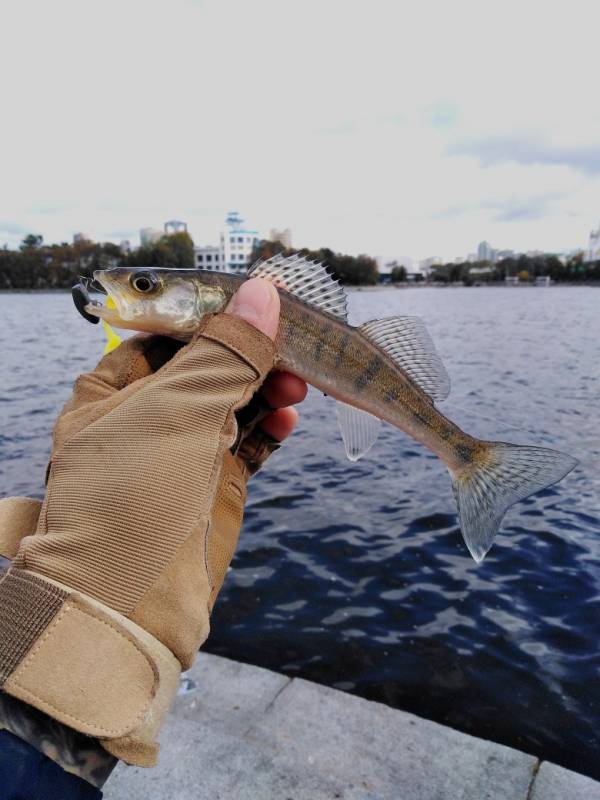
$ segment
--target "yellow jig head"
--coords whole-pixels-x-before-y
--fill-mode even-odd
[[[102,324],[106,337],[106,343],[103,354],[105,355],[111,352],[119,346],[122,340],[115,332],[111,326],[104,320],[102,320]],[[106,308],[116,308],[114,301],[109,294],[105,304]]]

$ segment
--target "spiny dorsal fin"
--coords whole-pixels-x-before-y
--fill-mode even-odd
[[[450,379],[438,354],[423,321],[418,317],[391,317],[386,319],[369,321],[359,326],[359,330],[388,354],[409,377],[413,380],[434,400],[440,401],[446,399],[450,391]]]
[[[303,257],[296,255],[288,257],[278,255],[265,261],[261,260],[252,265],[248,271],[249,277],[260,277],[270,281],[280,288],[293,294],[305,302],[343,319],[347,320],[347,298],[341,285],[334,279],[323,264],[316,262],[312,262]]]
[[[380,431],[381,421],[376,417],[367,412],[337,400],[336,404],[338,421],[348,460],[357,461],[367,453],[376,440]]]

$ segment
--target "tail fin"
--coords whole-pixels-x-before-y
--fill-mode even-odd
[[[513,445],[499,442],[489,442],[481,455],[459,472],[451,472],[454,492],[458,507],[461,530],[468,549],[477,563],[481,562],[491,546],[502,519],[508,508],[518,501],[559,481],[577,465],[577,460],[563,453],[545,448]]]

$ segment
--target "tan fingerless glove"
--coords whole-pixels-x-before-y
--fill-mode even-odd
[[[73,728],[100,739],[107,750],[129,763],[150,766],[157,761],[156,735],[178,687],[180,670],[188,668],[209,631],[209,614],[234,551],[242,519],[247,479],[276,445],[256,432],[240,439],[234,412],[247,404],[273,364],[273,341],[240,318],[222,314],[209,318],[192,342],[173,355],[174,344],[157,337],[135,337],[104,358],[96,370],[78,379],[72,398],[57,421],[46,494],[41,510],[29,499],[7,500],[0,504],[0,553],[15,560],[0,582],[0,688]]]

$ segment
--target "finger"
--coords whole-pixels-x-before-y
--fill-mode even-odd
[[[252,278],[244,282],[231,299],[226,309],[226,313],[237,315],[274,340],[277,333],[279,321],[280,302],[278,292],[272,284],[265,280],[258,278]]]
[[[281,371],[274,371],[269,374],[261,389],[261,393],[268,404],[275,409],[293,405],[301,402],[305,399],[308,388],[306,382],[300,378],[290,373]]]
[[[277,410],[263,419],[260,424],[261,429],[271,437],[279,442],[283,441],[294,429],[299,419],[298,411],[293,407],[285,407]]]

